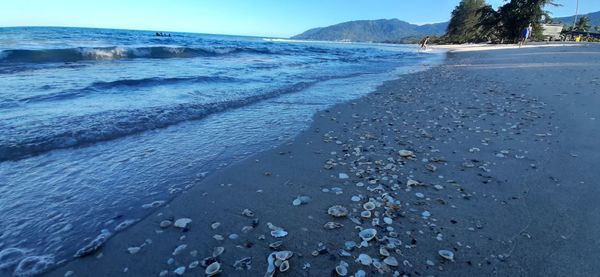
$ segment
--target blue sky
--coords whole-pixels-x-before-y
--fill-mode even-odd
[[[196,32],[205,33],[287,37],[300,33],[309,28],[326,26],[350,20],[367,19],[396,18],[417,24],[447,21],[453,8],[458,4],[459,0],[2,0],[0,7],[0,26],[71,26]],[[575,0],[558,0],[562,7],[550,8],[555,17],[575,14]],[[600,0],[580,0],[580,13],[600,11]],[[504,0],[488,0],[495,8],[502,4]]]

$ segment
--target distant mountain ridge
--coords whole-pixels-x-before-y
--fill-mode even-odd
[[[381,19],[379,20],[362,20],[346,22],[326,27],[317,28],[311,29],[301,34],[292,37],[292,39],[314,40],[337,41],[372,42],[390,42],[403,43],[413,41],[417,38],[423,37],[429,35],[441,35],[445,33],[448,23],[442,23],[419,25],[412,24],[398,19]]]
[[[593,27],[600,25],[600,11],[592,13],[577,16],[580,18],[583,16],[587,16],[590,20],[593,30]],[[553,18],[553,21],[562,23],[566,25],[573,25],[574,19],[575,16],[571,16],[567,17]]]

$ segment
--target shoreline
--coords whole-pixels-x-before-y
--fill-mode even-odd
[[[540,207],[531,208],[527,198],[532,187],[542,190],[543,195],[556,195],[571,184],[555,187],[555,181],[547,176],[552,170],[550,149],[557,144],[554,126],[564,128],[565,122],[552,122],[557,105],[528,90],[536,85],[545,88],[553,76],[534,82],[498,63],[499,52],[481,52],[450,53],[446,63],[427,71],[399,76],[397,80],[389,81],[365,97],[332,107],[315,115],[311,126],[293,140],[278,147],[258,154],[209,176],[166,206],[109,240],[99,252],[89,257],[72,261],[50,272],[47,276],[64,276],[67,271],[76,276],[101,276],[130,275],[139,276],[174,275],[174,270],[211,256],[214,247],[221,246],[226,250],[216,259],[221,261],[222,276],[259,276],[265,273],[271,243],[282,241],[280,249],[294,251],[287,276],[326,276],[342,261],[348,263],[349,276],[362,269],[368,276],[380,274],[432,274],[436,275],[527,274],[538,272],[545,266],[534,257],[521,261],[522,256],[528,257],[529,250],[549,251],[542,246],[550,240],[545,238],[528,242],[541,228],[533,230],[529,211],[543,211]],[[343,250],[345,241],[360,243],[356,226],[377,230],[377,238],[364,248]],[[567,210],[557,224],[550,215],[538,214],[540,228],[551,222],[554,229],[567,226]],[[191,218],[190,228],[160,227],[161,221]],[[326,213],[332,205],[341,205],[349,209],[347,217],[335,218]],[[379,265],[358,265],[355,261],[361,253],[377,259]],[[285,229],[288,235],[280,239],[271,236],[268,222]],[[379,247],[386,249],[399,265],[385,265]],[[232,265],[246,257],[251,257],[251,267],[237,271]],[[370,218],[360,218],[366,202],[376,204]],[[456,255],[453,262],[438,256],[438,250],[450,250]],[[305,205],[295,206],[291,203],[299,196],[307,196]],[[187,267],[185,275],[204,273],[204,269]],[[578,273],[593,272],[599,268],[588,263]],[[332,231],[322,227],[328,222],[338,223]],[[517,185],[524,181],[531,184],[525,192]],[[501,76],[490,73],[488,68],[506,72]],[[253,211],[253,216],[241,215],[244,208]],[[550,266],[545,273],[557,273],[558,268]],[[523,51],[550,51],[555,49],[528,49]],[[584,246],[589,240],[579,239],[578,246]],[[582,87],[585,92],[596,83],[590,83]],[[216,221],[221,225],[214,229],[210,226]],[[407,154],[401,150],[411,150],[415,157]],[[557,49],[568,54],[569,47]],[[502,81],[511,76],[514,83]],[[589,171],[585,177],[597,177]],[[549,231],[547,236],[560,239]],[[521,90],[524,95],[509,92]],[[402,244],[388,246],[397,240]]]

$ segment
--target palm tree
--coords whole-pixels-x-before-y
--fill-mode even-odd
[[[591,24],[589,18],[586,16],[582,16],[578,21],[575,27],[576,29],[576,30],[585,32],[590,30],[591,26]]]

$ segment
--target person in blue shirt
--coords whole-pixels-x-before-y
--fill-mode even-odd
[[[519,47],[520,47],[526,43],[527,39],[531,36],[532,32],[532,25],[531,23],[527,26],[529,27],[524,28],[521,33],[519,43]]]

